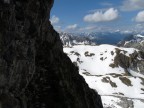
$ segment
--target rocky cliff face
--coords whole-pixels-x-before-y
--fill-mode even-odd
[[[115,59],[115,65],[116,64],[117,64],[116,62],[119,61],[119,65],[126,69],[127,70],[129,68],[142,74],[144,74],[144,36],[139,34],[135,35],[131,35],[125,38],[123,41],[119,42],[118,46],[124,47],[127,48],[135,48],[139,50],[139,51],[134,53],[131,55],[129,56],[131,57],[127,57],[125,56],[124,58],[124,55],[119,53],[120,50],[117,50],[117,55]],[[123,64],[128,64],[124,66]],[[138,59],[141,58],[143,59]]]
[[[59,34],[54,30],[49,21],[50,10],[53,4],[53,0],[0,0],[0,107],[3,108],[102,108],[101,100],[99,95],[89,88],[82,77],[78,74],[78,68],[73,65],[68,57],[63,52],[62,44],[59,37]]]

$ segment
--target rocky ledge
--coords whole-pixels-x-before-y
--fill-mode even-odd
[[[60,40],[59,35],[52,27],[49,20],[50,10],[53,4],[53,0],[0,0],[0,107],[3,108],[102,108],[101,98],[96,92],[90,89],[83,78],[79,75],[78,70],[67,56],[67,55],[63,53],[63,49],[62,44]]]

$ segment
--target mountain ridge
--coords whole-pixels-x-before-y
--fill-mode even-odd
[[[130,47],[138,49],[142,51],[144,51],[144,36],[140,34],[135,34],[137,35],[131,35],[127,37],[118,43],[118,47],[119,46],[130,48]]]
[[[93,44],[98,44],[96,45],[104,44],[108,44],[117,45],[117,43],[123,40],[124,40],[124,38],[132,34],[128,33],[123,33],[119,31],[120,32],[99,32],[83,33],[73,33],[61,32],[59,33],[61,38],[63,39],[61,39],[65,46],[66,39],[64,42],[63,38],[66,37],[67,37],[67,41],[70,40],[68,41],[74,45],[76,45],[74,42],[73,44],[73,40],[74,40],[78,41],[77,44],[78,44],[79,40],[81,42],[81,41],[84,42],[85,39],[87,42],[88,43],[80,43],[81,44],[85,44],[87,45],[90,44],[88,45]]]

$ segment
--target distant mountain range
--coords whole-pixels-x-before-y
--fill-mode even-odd
[[[84,36],[82,36],[78,34],[76,35],[77,34],[63,33],[58,33],[60,34],[60,38],[62,42],[64,47],[71,47],[75,45],[96,45],[95,39],[96,41],[95,37],[91,37],[86,35]]]
[[[132,34],[128,33],[114,32],[103,32],[105,33],[100,32],[84,33],[67,33],[61,32],[60,34],[59,32],[62,41],[64,45],[65,46],[69,46],[81,44],[91,45],[94,44],[108,44],[115,45],[119,42],[123,40],[124,40],[124,38]]]

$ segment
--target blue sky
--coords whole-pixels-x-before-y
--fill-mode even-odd
[[[54,5],[51,12],[51,19],[50,19],[52,24],[57,31],[74,32],[86,32],[105,31],[110,31],[110,30],[114,31],[118,30],[129,31],[140,31],[143,29],[144,25],[144,0],[55,0]]]

